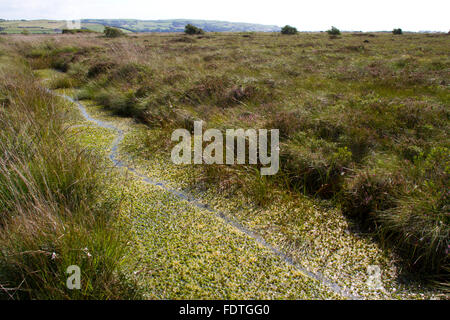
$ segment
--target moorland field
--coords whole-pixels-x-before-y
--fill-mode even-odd
[[[178,255],[147,264],[166,286],[147,280],[128,278],[130,262],[119,263],[129,247],[124,244],[123,233],[136,232],[142,237],[142,217],[134,217],[134,201],[119,199],[125,192],[111,188],[110,175],[122,180],[99,164],[112,135],[99,130],[78,141],[66,124],[80,121],[73,107],[41,88],[44,84],[52,90],[72,96],[87,106],[89,112],[119,124],[127,133],[120,149],[138,167],[156,179],[161,178],[220,209],[309,270],[320,272],[356,294],[374,296],[364,288],[366,267],[374,264],[386,267],[386,291],[374,297],[413,297],[424,292],[439,295],[448,290],[449,255],[450,93],[450,36],[446,34],[343,33],[337,37],[322,33],[303,33],[292,35],[247,32],[243,33],[208,33],[192,36],[181,34],[130,34],[111,39],[95,33],[72,35],[10,35],[0,37],[2,76],[0,90],[2,131],[1,135],[0,208],[3,256],[0,262],[0,284],[18,287],[37,266],[44,271],[24,282],[25,295],[46,283],[56,297],[67,297],[71,294],[57,289],[65,262],[51,258],[54,251],[68,261],[81,255],[88,273],[98,274],[87,297],[139,297],[141,282],[151,298],[170,297],[209,297],[208,280],[220,288],[214,297],[278,297],[265,287],[242,289],[241,284],[223,285],[223,279],[207,280],[197,268],[217,256],[203,256],[201,263],[183,259]],[[204,128],[280,129],[280,171],[276,176],[260,177],[257,165],[217,165],[175,166],[170,162],[171,134],[177,127],[192,130],[195,120],[204,120]],[[248,285],[253,274],[268,273],[281,267],[252,258],[261,269],[254,269],[243,277]],[[103,259],[89,260],[83,251],[71,251],[78,241],[80,248],[96,247]],[[178,239],[177,246],[166,233],[164,247],[176,250],[184,240]],[[142,249],[161,234],[153,230],[138,247]],[[164,270],[165,263],[185,270],[176,276]],[[32,250],[50,252],[50,256],[36,254],[24,256],[18,253]],[[70,237],[57,237],[68,225],[73,229]],[[282,297],[295,298],[298,283]],[[198,223],[185,216],[188,225]],[[118,228],[124,221],[131,228]],[[303,292],[305,298],[312,297],[310,292]],[[169,291],[175,282],[178,290]],[[200,239],[206,247],[209,239]]]

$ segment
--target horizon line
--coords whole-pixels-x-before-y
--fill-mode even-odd
[[[282,26],[275,24],[256,23],[239,21],[222,20],[212,19],[188,18],[174,18],[152,19],[125,18],[88,18],[84,18],[74,19],[66,19],[44,18],[36,18],[30,19],[20,18],[10,19],[0,18],[0,22],[3,21],[74,21],[81,20],[79,21],[88,20],[125,20],[148,21],[165,21],[188,20],[194,20],[216,22],[222,22],[235,23],[266,26],[282,28]],[[450,31],[434,30],[430,29],[429,31],[425,29],[416,31],[406,30],[406,29],[402,32],[413,33],[424,33],[428,32],[435,33],[450,33]],[[345,29],[347,30],[342,29],[341,32],[393,32],[389,29],[383,30],[368,30],[364,31],[360,29]],[[300,30],[299,28],[298,32],[323,32],[327,30]],[[151,33],[149,32],[142,32],[145,33]]]

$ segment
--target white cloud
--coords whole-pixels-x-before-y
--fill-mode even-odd
[[[365,31],[390,30],[397,26],[410,31],[429,30],[449,31],[448,15],[450,7],[448,0],[431,0],[425,1],[409,0],[380,0],[371,2],[359,0],[319,0],[315,1],[289,0],[282,1],[266,0],[223,0],[219,1],[207,0],[170,0],[166,1],[156,0],[51,0],[22,0],[11,3],[11,0],[0,0],[0,18],[13,19],[39,19],[112,18],[160,19],[189,18],[270,24],[282,25],[289,24],[296,26],[300,30],[324,30],[334,25],[343,30],[360,30]]]

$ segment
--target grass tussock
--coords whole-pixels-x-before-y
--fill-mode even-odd
[[[123,239],[124,234],[115,227],[119,205],[116,200],[110,199],[103,194],[104,180],[98,159],[68,142],[68,136],[63,127],[64,120],[60,102],[36,83],[28,69],[14,68],[10,66],[8,70],[2,69],[0,73],[0,95],[5,98],[0,107],[0,121],[2,129],[0,135],[0,297],[6,299],[117,299],[137,297],[134,285],[122,275],[122,266],[126,252]],[[69,265],[78,265],[81,269],[81,290],[69,290],[66,286],[67,275],[66,270]]]

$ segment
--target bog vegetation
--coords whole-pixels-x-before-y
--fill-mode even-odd
[[[64,77],[52,84],[54,88],[76,87],[80,89],[78,99],[91,99],[120,116],[133,117],[159,134],[142,142],[149,152],[169,153],[171,130],[182,127],[191,130],[193,121],[201,118],[209,128],[272,128],[281,130],[281,173],[264,181],[264,191],[281,189],[325,200],[372,232],[381,244],[396,250],[408,268],[448,283],[450,238],[449,229],[450,120],[449,59],[450,42],[447,34],[410,34],[399,37],[389,34],[343,33],[338,41],[323,34],[311,33],[296,37],[283,37],[278,34],[219,34],[195,36],[201,32],[186,25],[186,32],[194,36],[166,35],[144,35],[111,41],[87,35],[80,37],[31,40],[18,43],[18,49],[34,69],[53,68],[64,72]],[[255,185],[247,182],[258,179],[248,167],[207,166],[199,179],[203,182],[232,184],[234,188],[223,188],[231,195],[237,188],[252,194]],[[20,186],[27,187],[20,175],[14,176]],[[92,176],[81,169],[79,174],[90,181]],[[334,36],[342,34],[334,27],[327,32]],[[258,197],[256,202],[263,206],[265,197]],[[21,139],[7,138],[17,144]],[[86,188],[96,189],[86,181]]]

